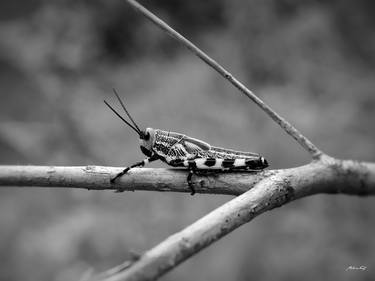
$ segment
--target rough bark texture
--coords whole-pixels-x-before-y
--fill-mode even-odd
[[[291,169],[271,171],[264,172],[261,181],[249,183],[253,188],[218,208],[180,232],[173,235],[141,256],[134,264],[125,270],[104,280],[110,281],[131,280],[154,280],[172,269],[177,265],[238,227],[264,212],[281,206],[293,200],[318,193],[339,193],[362,196],[375,195],[375,163],[362,163],[354,161],[342,161],[325,156],[319,161],[315,161],[307,165]]]
[[[375,195],[375,164],[346,160],[339,160],[324,156],[319,160],[314,161],[307,165],[290,169],[265,171],[258,173],[222,173],[193,177],[197,193],[204,193],[240,195],[207,215],[178,233],[171,236],[144,254],[130,266],[105,280],[154,280],[169,271],[177,265],[238,227],[264,212],[281,206],[293,200],[310,195],[322,193],[357,195],[362,196]],[[0,166],[0,186],[19,186],[68,187],[101,190],[106,189],[190,192],[186,182],[187,170],[163,169],[135,169],[124,176],[114,185],[110,184],[109,179],[122,169],[117,168],[92,166],[79,167],[19,166]]]
[[[359,195],[365,195],[374,194],[375,170],[375,164],[346,160],[338,160],[326,156],[319,160],[303,166],[294,168],[277,170],[267,170],[257,173],[249,172],[205,173],[192,177],[197,193],[240,195],[266,179],[274,179],[276,184],[277,180],[290,183],[295,189],[303,191],[303,196],[318,193],[341,193]],[[31,187],[47,187],[80,188],[92,190],[113,190],[128,191],[143,190],[177,192],[190,192],[186,179],[187,171],[183,169],[169,169],[135,168],[119,179],[114,185],[108,180],[123,169],[114,167],[92,166],[75,166],[71,167],[51,166],[0,166],[0,186]]]

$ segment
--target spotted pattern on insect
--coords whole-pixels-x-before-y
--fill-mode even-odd
[[[158,155],[161,160],[174,167],[186,167],[193,171],[198,170],[241,170],[258,171],[263,169],[269,165],[266,160],[258,154],[250,152],[243,152],[210,146],[209,144],[182,134],[149,128],[145,131],[149,130],[154,132],[155,140],[152,149],[154,153]]]
[[[230,149],[215,147],[205,142],[179,133],[149,128],[141,131],[128,112],[118,94],[114,91],[116,96],[125,112],[133,124],[127,121],[105,101],[105,103],[112,111],[139,135],[139,139],[141,151],[148,157],[144,160],[136,163],[128,167],[111,179],[111,183],[114,183],[116,179],[122,176],[134,167],[143,166],[149,162],[160,160],[174,167],[186,167],[190,170],[187,179],[188,184],[191,190],[191,194],[196,193],[191,179],[193,174],[198,170],[241,170],[260,171],[268,167],[268,163],[263,157],[256,153],[250,152],[243,152]]]

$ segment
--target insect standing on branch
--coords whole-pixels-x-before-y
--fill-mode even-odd
[[[111,179],[111,183],[114,183],[116,179],[124,175],[132,168],[144,165],[152,161],[160,160],[174,167],[187,167],[189,171],[187,178],[187,182],[191,191],[191,195],[195,194],[195,190],[192,182],[192,175],[197,172],[206,170],[227,171],[239,170],[252,171],[260,171],[269,166],[266,159],[256,153],[239,151],[211,146],[211,145],[203,141],[178,133],[156,129],[148,128],[141,130],[130,115],[116,91],[114,90],[116,96],[121,105],[131,122],[126,121],[114,108],[105,101],[105,103],[116,115],[139,135],[140,148],[147,158],[128,167]]]

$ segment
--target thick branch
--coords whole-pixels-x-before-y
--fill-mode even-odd
[[[364,196],[375,195],[375,164],[352,161],[337,160],[324,156],[321,160],[299,167],[282,170],[271,170],[258,173],[228,173],[198,177],[194,177],[197,192],[241,195],[227,203],[178,233],[170,237],[146,253],[130,267],[111,277],[107,280],[152,280],[164,274],[180,263],[235,229],[263,212],[283,205],[291,201],[302,197],[320,193],[338,193]],[[186,182],[186,171],[170,169],[133,169],[115,185],[110,186],[109,179],[122,169],[118,168],[90,166],[84,167],[13,166],[0,166],[0,186],[16,186],[75,187],[101,190],[106,189],[143,190],[190,192]]]
[[[264,111],[304,148],[306,150],[311,154],[314,159],[318,159],[323,153],[306,137],[287,121],[283,118],[275,111],[238,80],[228,71],[199,48],[155,15],[149,11],[144,6],[133,0],[124,0],[127,2],[134,8],[157,26],[166,32],[170,36],[178,41],[216,71],[238,89],[243,94],[250,98],[255,103]]]
[[[276,176],[286,178],[290,181],[293,180],[293,184],[305,191],[306,195],[318,193],[342,193],[358,195],[374,194],[373,184],[375,180],[375,163],[363,163],[347,160],[339,160],[326,157],[321,161],[314,161],[310,164],[295,168],[278,170],[267,170],[256,173],[248,172],[206,173],[193,177],[193,181],[197,193],[239,195],[247,191],[260,182]],[[188,172],[184,169],[171,169],[135,168],[131,170],[114,184],[110,184],[110,179],[119,172],[122,168],[95,166],[74,166],[70,167],[56,166],[0,166],[0,186],[33,187],[49,187],[80,188],[92,190],[116,190],[125,191],[146,190],[151,191],[190,192],[186,179]]]
[[[128,173],[117,180],[115,184],[110,184],[110,179],[122,170],[122,168],[95,166],[73,166],[69,167],[55,166],[0,166],[0,186],[31,187],[45,187],[54,188],[58,187],[71,188],[80,188],[92,190],[110,190],[127,191],[144,190],[155,191],[186,192],[190,193],[191,191],[187,183],[187,169],[171,169],[133,168]],[[217,173],[203,174],[200,176],[193,176],[193,181],[197,193],[239,195],[246,191],[256,183],[275,172],[272,171],[265,171],[258,173],[245,172],[227,173]]]
[[[141,280],[155,280],[188,258],[211,244],[238,227],[264,212],[283,205],[302,197],[320,193],[339,193],[361,195],[375,195],[375,163],[361,163],[353,161],[343,161],[325,157],[322,161],[316,161],[304,166],[286,170],[270,171],[262,180],[255,184],[253,188],[218,208],[178,233],[174,234],[158,245],[145,253],[131,266],[123,271],[103,280],[108,281]]]

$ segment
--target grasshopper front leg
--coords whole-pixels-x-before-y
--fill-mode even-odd
[[[158,159],[157,155],[155,153],[154,155],[132,165],[126,168],[121,172],[116,175],[116,176],[109,180],[113,184],[117,178],[121,177],[128,172],[131,168],[138,167],[142,167],[148,163],[154,161]]]

